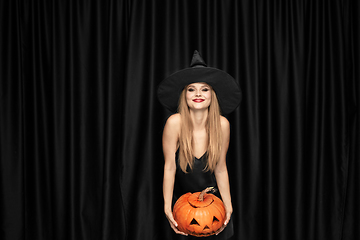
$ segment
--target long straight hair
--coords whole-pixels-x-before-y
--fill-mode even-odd
[[[209,171],[213,172],[215,169],[220,157],[222,142],[222,136],[220,120],[220,109],[217,97],[213,89],[211,87],[211,101],[210,105],[208,109],[208,116],[206,120],[206,130],[208,138],[207,148],[206,155],[208,160],[206,164],[205,171]],[[178,111],[181,117],[181,129],[179,139],[179,164],[183,172],[187,172],[187,165],[191,169],[193,168],[194,160],[194,153],[193,124],[190,115],[190,110],[187,104],[186,99],[186,95],[187,85],[182,92],[179,99],[179,104]]]

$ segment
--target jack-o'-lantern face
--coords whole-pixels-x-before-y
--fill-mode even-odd
[[[211,217],[206,217],[202,216],[202,218],[197,220],[194,217],[187,228],[188,232],[189,231],[194,235],[198,236],[202,235],[206,236],[214,234],[220,227],[221,229],[222,224],[219,219],[215,216],[211,219]]]
[[[212,194],[203,194],[203,200],[199,200],[200,192],[192,194],[190,193],[185,194],[181,197],[178,200],[174,206],[174,210],[173,211],[175,220],[177,221],[179,230],[185,233],[199,237],[212,235],[216,233],[216,231],[220,229],[224,223],[225,215],[225,210],[224,206],[222,202],[219,198]]]

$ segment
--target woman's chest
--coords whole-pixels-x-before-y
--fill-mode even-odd
[[[194,131],[193,134],[193,140],[194,142],[193,149],[195,157],[199,158],[206,152],[208,143],[208,136],[206,131],[204,130],[200,131]]]

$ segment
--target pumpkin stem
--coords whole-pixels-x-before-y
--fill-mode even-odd
[[[206,193],[212,191],[210,192],[214,192],[216,191],[214,187],[209,187],[205,189],[204,189],[200,194],[198,198],[198,200],[202,202],[204,200],[204,196]]]

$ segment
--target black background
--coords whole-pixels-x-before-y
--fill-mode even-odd
[[[198,49],[209,66],[225,70],[236,79],[243,91],[243,101],[236,111],[227,116],[231,124],[231,140],[228,156],[228,164],[234,213],[235,239],[259,240],[360,240],[360,210],[358,204],[360,200],[360,122],[358,112],[360,88],[359,1],[341,0],[264,1],[244,0],[120,0],[84,1],[16,0],[0,2],[0,165],[0,238],[8,240],[23,239],[83,239],[87,240],[98,239],[170,239],[172,232],[163,213],[162,185],[163,163],[161,140],[163,126],[170,113],[163,108],[156,98],[157,86],[166,76],[189,65],[194,50]]]

